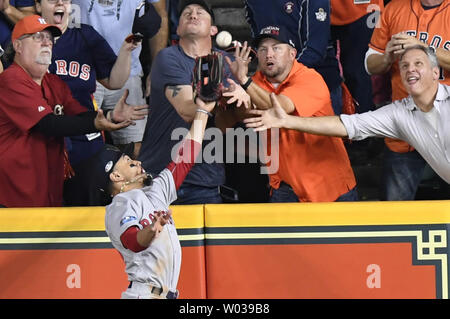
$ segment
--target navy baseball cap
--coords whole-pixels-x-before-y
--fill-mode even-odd
[[[189,5],[194,4],[196,4],[200,6],[204,9],[210,14],[212,22],[213,21],[215,20],[214,13],[211,7],[206,1],[202,0],[181,0],[178,7],[178,17],[182,15],[181,14],[185,8]]]
[[[140,15],[142,8],[138,7],[136,10],[132,29],[132,33],[141,33],[144,37],[151,38],[156,34],[157,34],[160,28],[161,24],[161,18],[154,7],[150,2],[145,5],[145,11],[143,15]]]
[[[135,144],[131,143],[122,151],[115,146],[109,144],[105,144],[103,148],[96,156],[96,166],[94,174],[94,178],[93,182],[96,186],[94,188],[100,191],[106,195],[110,195],[110,188],[109,186],[111,182],[110,177],[110,173],[114,171],[114,168],[119,159],[124,155],[132,156]]]
[[[266,38],[271,38],[276,40],[282,43],[285,43],[295,48],[295,46],[294,42],[290,39],[287,31],[283,26],[273,25],[268,25],[261,28],[259,33],[255,38],[253,42],[253,47],[257,49],[259,45],[262,40]]]

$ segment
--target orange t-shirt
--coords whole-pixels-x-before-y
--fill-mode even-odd
[[[319,202],[334,201],[340,196],[355,187],[356,182],[345,147],[341,138],[330,137],[308,134],[294,130],[280,129],[278,149],[279,155],[279,167],[277,172],[269,175],[270,179],[270,185],[277,190],[282,180],[291,186],[301,202]],[[268,81],[262,73],[258,71],[253,77],[253,81],[266,91],[286,96],[292,100],[296,109],[291,115],[308,117],[334,115],[331,105],[329,91],[322,77],[314,70],[295,61],[287,78],[276,88]],[[273,147],[269,142],[267,154],[271,154]]]
[[[434,9],[424,10],[421,4],[420,0],[392,0],[386,7],[381,16],[380,28],[375,28],[370,42],[369,47],[379,52],[384,53],[386,47],[391,38],[391,36],[400,32],[405,32],[436,48],[440,47],[450,51],[450,0],[444,0],[440,6]],[[391,70],[392,100],[398,100],[404,98],[409,95],[402,84],[397,60],[392,66]],[[405,142],[397,140],[386,139],[386,143],[391,150],[398,152],[405,152],[414,149]],[[440,82],[444,84],[450,85],[450,72],[441,68]]]
[[[372,12],[377,11],[382,11],[384,8],[384,0],[331,0],[331,25],[344,25],[349,24]]]

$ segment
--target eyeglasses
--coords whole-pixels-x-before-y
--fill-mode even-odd
[[[52,34],[48,32],[37,32],[33,34],[28,34],[21,37],[20,38],[20,39],[24,39],[30,37],[35,41],[41,43],[42,43],[44,39],[45,39],[54,44],[54,38]]]
[[[47,2],[51,4],[55,4],[59,2],[61,0],[47,0]],[[62,0],[62,2],[66,4],[71,2],[71,0]]]

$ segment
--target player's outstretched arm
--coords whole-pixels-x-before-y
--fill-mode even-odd
[[[215,101],[213,102],[206,103],[197,97],[195,102],[197,106],[197,108],[189,133],[186,135],[185,140],[188,139],[192,140],[200,144],[202,143],[205,130],[209,115],[210,115],[214,108],[216,103]]]
[[[346,137],[348,134],[343,124],[338,116],[309,117],[289,116],[281,106],[275,93],[271,93],[270,98],[271,98],[272,108],[267,110],[250,110],[248,113],[256,116],[254,117],[243,120],[247,127],[255,128],[255,131],[261,131],[272,128],[284,128],[297,130],[312,134],[321,135],[342,137]]]
[[[177,189],[179,188],[187,174],[194,164],[195,158],[200,150],[200,146],[203,140],[204,133],[207,123],[209,114],[215,106],[215,102],[205,103],[197,97],[196,104],[198,108],[191,126],[191,128],[181,144],[181,148],[179,151],[179,157],[175,162],[171,162],[168,166],[172,174]],[[160,212],[155,214],[155,218],[150,225],[141,229],[137,227],[129,227],[121,236],[121,241],[124,246],[134,252],[139,252],[147,248],[162,230],[164,226],[170,219],[170,213]]]
[[[198,107],[193,119],[190,130],[181,143],[179,148],[177,151],[177,156],[167,167],[172,174],[177,191],[192,167],[194,166],[196,158],[200,152],[204,134],[210,112],[214,109],[215,102],[204,103],[199,97],[195,100],[197,107]]]

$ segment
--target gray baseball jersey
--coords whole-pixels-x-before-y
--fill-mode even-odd
[[[123,258],[126,266],[125,270],[128,276],[128,280],[132,282],[149,284],[167,291],[175,292],[179,276],[181,264],[181,247],[172,217],[157,238],[152,241],[148,248],[140,252],[136,253],[126,248],[122,244],[120,237],[130,226],[136,226],[142,229],[148,224],[155,212],[160,211],[168,211],[170,205],[176,198],[176,188],[173,176],[169,169],[165,169],[154,180],[152,185],[141,189],[135,189],[115,196],[111,204],[106,207],[105,224],[107,233],[114,247],[119,251]]]

